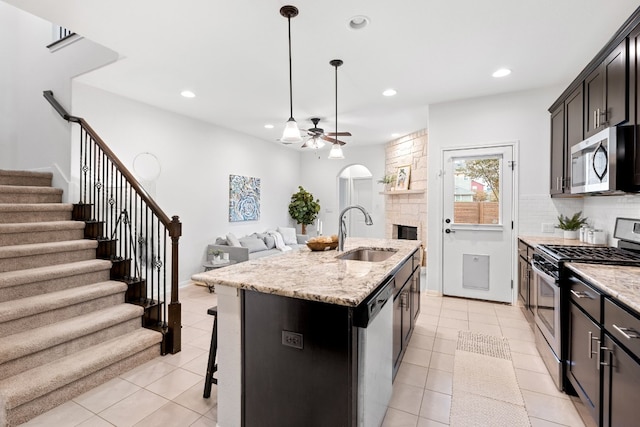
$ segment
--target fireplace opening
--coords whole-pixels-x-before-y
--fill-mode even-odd
[[[417,234],[418,230],[417,227],[412,226],[400,225],[395,225],[397,239],[410,240],[417,240]]]

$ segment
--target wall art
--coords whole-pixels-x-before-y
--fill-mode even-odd
[[[260,220],[260,178],[249,177],[236,175],[229,175],[229,222],[251,221]]]

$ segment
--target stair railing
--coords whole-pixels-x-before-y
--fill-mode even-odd
[[[45,91],[43,95],[64,120],[78,124],[80,129],[80,200],[74,210],[90,212],[90,222],[100,223],[101,235],[98,240],[108,241],[115,250],[109,257],[112,261],[123,265],[123,282],[141,282],[144,287],[142,294],[136,302],[145,307],[144,326],[163,332],[162,354],[179,352],[181,348],[181,308],[178,289],[178,265],[179,241],[182,226],[178,216],[168,217],[132,174],[83,118],[69,115],[54,97],[52,91]],[[166,253],[170,245],[170,259]],[[165,303],[170,293],[170,304]],[[168,294],[167,280],[171,284]]]

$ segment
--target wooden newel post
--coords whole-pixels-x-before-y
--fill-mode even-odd
[[[168,322],[169,337],[166,344],[167,346],[166,351],[175,354],[181,350],[181,305],[179,301],[178,287],[179,273],[178,265],[179,253],[179,239],[181,235],[181,223],[178,216],[173,216],[169,233],[172,243],[172,260],[171,283],[171,301],[168,307]]]

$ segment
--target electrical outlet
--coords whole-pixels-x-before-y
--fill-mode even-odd
[[[542,223],[542,232],[545,233],[554,233],[555,231],[555,227],[553,223]]]
[[[303,335],[298,333],[282,330],[282,343],[283,345],[299,349],[303,349]]]

